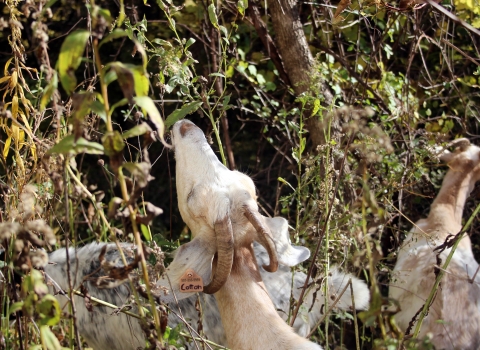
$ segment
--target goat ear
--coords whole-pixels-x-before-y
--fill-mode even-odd
[[[294,266],[306,260],[310,257],[310,252],[308,248],[301,246],[295,246],[291,244],[288,229],[288,223],[286,219],[279,217],[270,218],[262,216],[266,225],[268,226],[272,234],[278,256],[279,263],[285,266]]]
[[[168,290],[168,294],[161,291],[159,296],[162,302],[169,303],[174,302],[175,298],[173,294],[175,294],[177,300],[187,298],[196,293],[196,291],[188,292],[180,292],[181,283],[180,280],[188,269],[192,269],[195,273],[201,277],[204,283],[210,280],[212,273],[212,262],[215,251],[215,245],[212,245],[209,241],[197,236],[190,242],[182,245],[176,250],[174,259],[168,267],[163,275],[157,282],[157,286],[162,287]]]
[[[455,155],[455,153],[453,153],[447,150],[444,150],[439,156],[439,160],[446,164],[447,164],[452,160]]]

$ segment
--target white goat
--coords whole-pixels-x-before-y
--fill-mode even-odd
[[[480,177],[480,148],[469,143],[465,138],[452,142],[459,147],[452,153],[445,151],[440,157],[450,168],[444,178],[440,192],[432,203],[429,215],[426,219],[419,220],[411,230],[399,252],[390,289],[389,296],[399,302],[401,309],[395,317],[399,326],[405,331],[416,314],[423,306],[433,286],[436,276],[434,272],[437,252],[433,250],[445,242],[447,236],[459,233],[462,227],[462,216],[465,202],[467,197]],[[468,281],[478,269],[478,264],[472,253],[471,242],[469,236],[464,236],[458,246],[442,280],[436,296],[423,323],[419,337],[431,334],[433,343],[437,349],[480,349],[480,275],[477,275],[473,283]],[[444,263],[451,249],[447,248],[439,255]]]
[[[110,349],[115,350],[145,348],[145,337],[138,321],[121,313],[116,314],[112,308],[95,304],[91,312],[87,310],[84,299],[76,294],[74,300],[76,308],[76,323],[80,333],[90,347],[96,350]],[[91,296],[120,307],[129,301],[131,290],[127,283],[111,289],[99,288],[88,278],[96,278],[105,275],[99,260],[99,256],[106,243],[97,244],[93,243],[78,249],[70,248],[69,252],[72,287],[79,290],[79,286],[85,281],[86,288]],[[43,268],[47,274],[55,283],[59,287],[64,291],[68,290],[66,249],[59,249],[49,255],[49,264]],[[124,267],[115,244],[108,244],[108,248],[105,254],[105,260],[119,267]],[[127,254],[130,263],[134,246],[130,244],[122,244],[122,248]],[[56,296],[65,312],[69,309],[64,306],[68,303],[66,295],[60,294]],[[53,288],[56,292],[57,288]]]
[[[182,217],[192,231],[193,240],[181,247],[167,271],[173,290],[177,292],[180,277],[189,269],[193,269],[205,279],[209,278],[212,261],[215,266],[215,272],[207,288],[207,292],[214,293],[217,300],[228,345],[233,349],[264,349],[266,345],[272,349],[322,349],[319,345],[313,343],[295,333],[277,313],[262,279],[253,250],[252,242],[257,241],[266,248],[269,258],[269,265],[263,265],[268,272],[275,271],[284,258],[272,239],[272,233],[278,230],[273,220],[259,215],[254,184],[249,177],[239,172],[229,170],[221,164],[208,144],[202,131],[194,124],[187,120],[181,120],[174,125],[172,132],[173,145],[175,149],[178,199],[179,206]],[[362,299],[368,299],[368,293]]]

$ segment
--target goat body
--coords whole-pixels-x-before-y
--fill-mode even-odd
[[[445,242],[447,236],[459,233],[462,227],[462,217],[464,205],[467,197],[480,177],[480,148],[471,144],[466,140],[462,139],[455,142],[461,146],[452,153],[446,151],[440,158],[446,162],[450,168],[444,178],[440,192],[432,203],[428,217],[417,222],[408,235],[398,254],[390,289],[389,296],[398,301],[401,309],[395,316],[398,325],[405,331],[410,323],[415,324],[412,319],[423,306],[433,286],[436,276],[434,271],[437,253],[434,249]],[[437,349],[480,349],[480,275],[477,275],[472,284],[468,281],[478,269],[478,264],[473,255],[469,236],[463,236],[444,275],[436,296],[422,325],[419,338],[431,334],[433,343]],[[450,252],[451,248],[447,248],[440,255],[443,263]]]
[[[145,340],[143,332],[138,321],[121,313],[116,314],[114,310],[106,306],[96,305],[89,312],[85,305],[85,299],[75,294],[74,301],[76,308],[76,317],[78,330],[90,347],[96,350],[110,349],[115,350],[145,348]],[[101,252],[105,245],[93,243],[78,249],[70,248],[69,253],[72,286],[76,288],[84,282],[91,296],[120,307],[127,303],[131,293],[129,286],[124,284],[111,289],[99,288],[89,278],[99,277],[102,273],[99,258]],[[49,263],[44,269],[46,273],[53,281],[57,288],[52,287],[55,291],[59,286],[64,292],[68,289],[66,249],[59,249],[49,255]],[[104,259],[119,267],[123,266],[119,253],[115,244],[109,244]],[[62,307],[69,302],[65,295],[56,295]],[[133,249],[133,245],[127,244],[122,244],[122,248],[125,252]]]

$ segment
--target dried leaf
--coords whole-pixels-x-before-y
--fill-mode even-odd
[[[334,15],[334,18],[337,18],[350,4],[351,6],[351,0],[341,0],[337,6],[337,8]]]

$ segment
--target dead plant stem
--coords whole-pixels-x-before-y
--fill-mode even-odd
[[[337,181],[335,188],[332,195],[331,201],[327,215],[326,214],[324,225],[320,234],[314,254],[313,254],[311,263],[303,286],[299,297],[297,305],[290,321],[290,326],[293,326],[295,320],[301,305],[311,276],[315,265],[316,258],[318,255],[327,227],[328,222],[330,218],[333,206],[334,201],[337,193],[340,181]],[[341,179],[343,174],[346,160],[346,155],[342,160],[338,178]],[[345,150],[344,154],[347,154],[347,151],[354,136],[351,136],[348,141]]]
[[[129,211],[132,228],[135,240],[137,247],[137,254],[139,254],[142,269],[143,277],[145,283],[147,295],[152,309],[152,313],[154,318],[155,327],[157,332],[157,338],[163,347],[163,336],[161,332],[160,325],[160,321],[158,313],[156,307],[150,288],[150,283],[148,273],[147,266],[143,249],[143,245],[138,228],[136,221],[136,213],[133,208],[131,204],[127,205]],[[122,167],[120,167],[118,171],[118,179],[120,186],[122,194],[123,199],[125,203],[129,203],[129,197],[125,180]],[[138,309],[142,310],[141,308]]]
[[[82,344],[80,338],[79,331],[77,327],[76,310],[75,303],[72,290],[73,290],[71,275],[70,271],[71,271],[69,252],[69,247],[70,235],[74,235],[73,216],[71,210],[71,205],[69,197],[69,189],[70,191],[68,171],[64,173],[65,194],[64,197],[66,212],[67,225],[69,226],[68,233],[65,238],[66,260],[67,278],[69,290],[70,304],[71,311],[72,317],[70,318],[71,322],[71,328],[74,332],[75,339],[78,349],[82,350]],[[69,168],[69,157],[66,157],[65,162],[65,168]],[[70,337],[72,349],[74,349],[72,335],[70,331]]]

